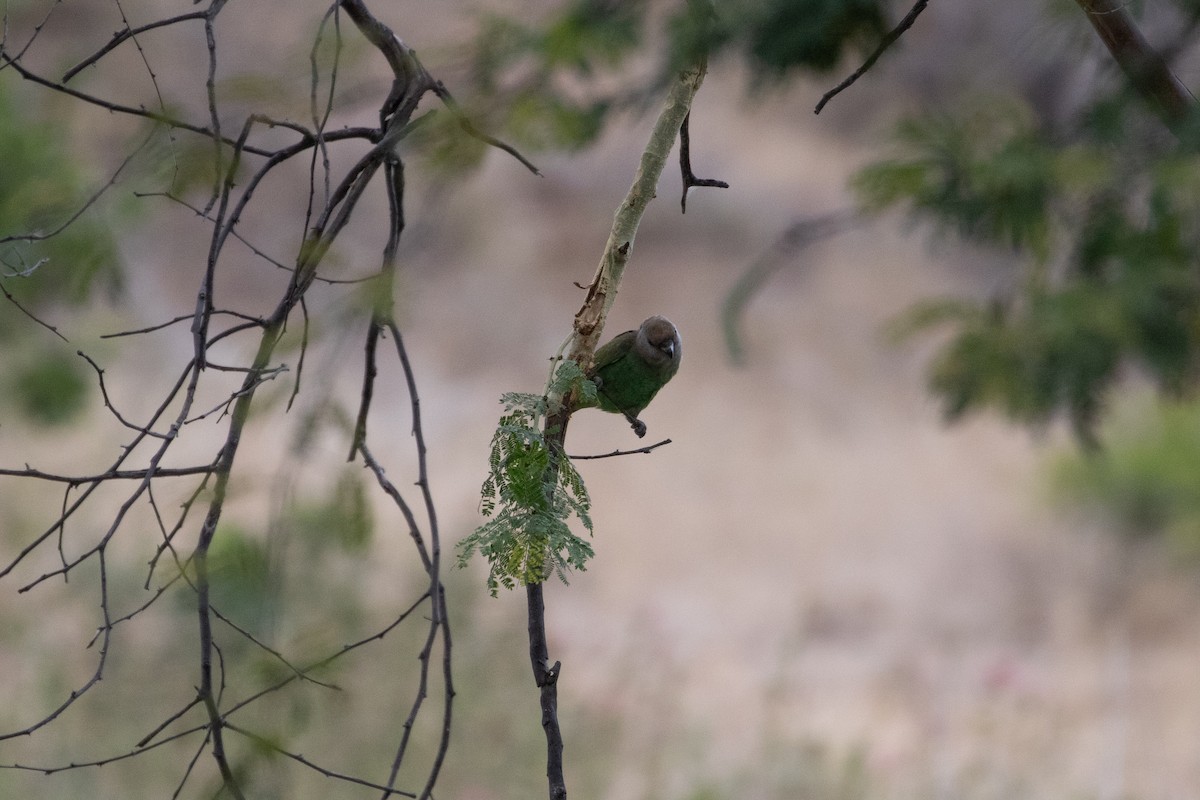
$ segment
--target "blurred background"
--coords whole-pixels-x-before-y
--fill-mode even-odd
[[[729,181],[730,189],[694,189],[681,216],[678,172],[670,165],[643,224],[604,338],[663,313],[682,331],[683,368],[644,414],[649,439],[639,442],[621,417],[585,410],[572,420],[567,451],[587,455],[672,439],[651,454],[576,463],[592,496],[596,555],[587,570],[546,586],[551,658],[563,661],[559,688],[569,790],[596,798],[1190,798],[1200,785],[1200,586],[1200,413],[1186,398],[1193,370],[1196,168],[1188,135],[1174,136],[1133,96],[1074,3],[968,1],[931,7],[867,75],[814,116],[816,100],[859,63],[908,5],[781,3],[773,26],[722,38],[691,116],[691,159],[697,174]],[[408,185],[396,308],[420,389],[430,477],[446,550],[480,524],[479,493],[502,392],[539,392],[589,282],[651,126],[678,20],[674,4],[420,3],[374,9],[489,130],[529,154],[543,176],[436,123],[404,153]],[[47,255],[4,246],[4,286],[71,340],[65,343],[4,302],[0,466],[84,474],[105,469],[128,436],[104,405],[81,349],[103,366],[111,403],[130,419],[147,419],[192,351],[187,324],[138,338],[99,338],[192,313],[211,227],[166,191],[203,206],[211,143],[159,135]],[[312,336],[296,405],[288,412],[300,327],[288,331],[289,374],[267,389],[242,454],[216,561],[221,607],[297,662],[370,632],[414,599],[423,579],[403,522],[346,453],[361,383],[364,304],[351,285],[317,285],[308,299]],[[538,796],[545,791],[537,693],[529,674],[523,591],[487,596],[485,563],[448,571],[457,693],[452,747],[436,796],[480,800]],[[102,686],[33,736],[0,742],[3,764],[65,764],[122,753],[194,694],[194,598],[177,588],[115,638]],[[0,236],[45,227],[105,183],[150,129],[19,80],[0,70]],[[411,699],[421,630],[399,632],[330,676],[342,692],[306,687],[283,695],[252,718],[282,746],[380,777]],[[50,712],[95,669],[88,643],[99,622],[95,571],[17,592],[59,561],[52,546],[5,576],[0,625],[4,731],[22,729]],[[259,2],[218,17],[221,113],[232,131],[250,109],[307,122],[312,43],[323,8]],[[205,46],[199,22],[144,35],[75,79],[88,92],[205,121]],[[199,739],[96,769],[54,773],[0,770],[4,797],[170,797]],[[124,27],[183,12],[172,3],[61,5],[22,62],[58,76]],[[305,165],[296,164],[262,187],[241,228],[257,248],[288,264],[303,236]],[[386,67],[346,21],[332,127],[373,123],[389,84]],[[0,477],[0,544],[8,562],[62,512],[62,487]],[[372,423],[376,454],[402,489],[416,479],[404,378],[394,366],[382,373]],[[159,541],[153,506],[142,504],[116,536],[107,579],[122,613],[148,600],[146,565]],[[254,315],[272,309],[289,275],[244,248],[229,250],[217,284],[222,304]],[[762,30],[804,28],[781,10],[815,16],[820,6],[858,21],[826,51],[783,63],[764,55]],[[335,246],[328,275],[350,278],[377,270],[387,210],[379,190]],[[359,796],[250,746],[239,760],[261,797]],[[1148,37],[1168,48],[1184,85],[1200,80],[1186,44],[1197,11],[1183,1],[1137,8]],[[125,494],[115,486],[66,527],[64,548],[77,553],[104,533]],[[1126,262],[1167,263],[1171,289],[1121,301]],[[216,414],[180,439],[177,464],[212,459],[225,430]],[[13,5],[7,53],[52,9],[31,0]],[[229,642],[227,660],[244,656],[239,697],[270,671],[253,647]],[[211,796],[220,783],[206,756],[182,796]],[[764,4],[731,4],[720,19],[772,20]],[[169,483],[155,501],[174,510],[196,487]],[[788,238],[798,223],[832,214],[846,223]],[[216,352],[231,364],[246,360],[254,342],[233,340]],[[417,728],[418,752],[431,749],[433,728]],[[211,388],[213,405],[241,378]],[[330,151],[344,169],[359,153]],[[179,534],[194,542],[199,514]]]

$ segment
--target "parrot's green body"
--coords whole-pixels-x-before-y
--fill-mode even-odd
[[[649,317],[636,331],[627,331],[618,335],[597,350],[588,377],[595,382],[597,389],[597,407],[606,412],[624,414],[640,437],[645,434],[645,426],[637,418],[658,392],[678,371],[681,358],[681,339],[675,326],[663,316]]]

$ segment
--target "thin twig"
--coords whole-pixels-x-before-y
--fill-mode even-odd
[[[225,728],[246,737],[255,743],[257,747],[264,748],[290,759],[326,777],[376,790],[382,790],[386,795],[397,795],[410,798],[417,798],[416,794],[369,781],[349,774],[322,767],[301,754],[292,752],[278,745],[274,739],[256,734],[242,727],[226,722]]]
[[[206,12],[200,11],[180,15],[171,18],[159,20],[134,28],[129,27],[126,19],[126,28],[113,34],[112,38],[99,50],[86,58],[70,69],[62,76],[61,82],[65,84],[81,71],[86,68],[95,64],[108,53],[124,42],[132,39],[136,42],[136,36],[144,32],[190,20],[201,20],[205,18]]]
[[[572,460],[594,460],[628,455],[637,454],[648,454],[658,448],[673,442],[668,438],[651,445],[629,450],[614,450],[611,452],[603,454],[585,455],[569,455],[568,458]]]
[[[854,83],[866,73],[895,41],[914,24],[917,18],[925,9],[929,0],[918,0],[913,6],[900,23],[887,34],[876,49],[857,70],[836,86],[824,94],[814,109],[814,114],[819,114],[824,107],[831,99]]]
[[[681,213],[686,213],[686,203],[689,190],[693,187],[729,188],[729,184],[723,180],[697,178],[692,169],[690,155],[690,132],[689,128],[690,110],[680,127],[679,138],[680,145],[679,150],[681,174],[683,185],[681,200]]]
[[[21,312],[32,321],[48,330],[65,342],[69,342],[66,336],[61,333],[58,328],[44,321],[23,306],[7,289],[4,285],[3,281],[0,281],[0,293]]]
[[[191,324],[191,359],[145,423],[117,410],[109,395],[104,370],[90,357],[106,407],[132,434],[106,470],[80,475],[57,474],[34,469],[0,469],[0,475],[66,484],[57,519],[0,570],[2,579],[57,534],[59,566],[19,588],[27,592],[53,576],[67,577],[88,560],[99,566],[101,622],[89,646],[96,645],[98,664],[94,677],[39,720],[6,738],[29,734],[53,721],[100,680],[114,628],[139,616],[181,579],[195,591],[200,677],[195,698],[144,737],[133,751],[86,765],[100,766],[200,732],[204,734],[174,792],[180,795],[200,757],[208,751],[221,775],[219,792],[237,799],[243,792],[227,743],[231,715],[294,682],[307,681],[328,686],[308,674],[390,632],[429,598],[428,629],[420,655],[421,679],[387,785],[328,771],[299,756],[300,762],[327,775],[393,794],[430,798],[449,746],[453,690],[449,620],[440,572],[440,533],[431,489],[414,372],[390,308],[391,282],[403,219],[403,172],[396,146],[428,116],[415,115],[421,98],[433,92],[470,134],[508,153],[534,172],[533,165],[513,148],[477,130],[447,90],[426,71],[409,48],[370,14],[362,0],[340,0],[331,14],[338,43],[327,96],[319,97],[314,76],[312,128],[259,115],[232,117],[219,98],[217,20],[226,0],[211,0],[205,9],[136,27],[118,6],[125,28],[56,82],[38,75],[9,50],[0,49],[0,65],[45,88],[110,111],[148,119],[211,139],[216,167],[207,207],[191,209],[212,225],[203,276],[195,290],[195,310],[166,322],[114,334],[110,338],[149,333],[186,321]],[[259,388],[282,368],[270,366],[288,324],[297,310],[307,314],[307,291],[315,281],[350,283],[322,278],[316,272],[381,169],[392,201],[391,227],[384,260],[389,304],[373,316],[373,336],[390,334],[409,390],[425,531],[366,446],[366,399],[358,448],[379,483],[404,513],[430,584],[421,597],[386,628],[306,667],[292,664],[280,653],[221,613],[212,601],[211,550],[222,528],[239,453]],[[102,60],[125,42],[132,41],[158,95],[158,83],[139,36],[157,30],[202,19],[208,56],[205,86],[207,125],[197,125],[166,114],[160,95],[158,111],[122,105],[64,85],[82,70]],[[239,225],[262,183],[286,161],[312,148],[309,215],[294,262],[286,266],[247,242]],[[380,127],[328,131],[341,46],[339,17],[342,10],[394,68],[392,92],[380,107]],[[145,578],[147,590],[164,553],[178,570],[146,600],[122,615],[110,614],[107,547],[141,503],[149,504],[160,537]],[[218,308],[216,292],[226,287],[216,274],[231,238],[244,242],[259,257],[291,272],[286,287],[271,313],[253,316]],[[227,677],[225,655],[213,633],[217,619],[288,666],[292,674],[231,704],[226,698]],[[396,775],[433,677],[435,650],[441,653],[442,706],[438,747],[418,795],[395,790]],[[218,412],[229,415],[224,440],[208,464],[184,467],[161,466],[185,425]],[[129,481],[122,503],[96,541],[72,548],[83,526],[66,523],[96,497],[97,488],[115,481]],[[159,479],[198,476],[194,489],[171,518],[164,519],[154,492]],[[209,359],[216,344],[253,331],[258,344],[248,361],[219,364]],[[335,183],[330,171],[333,141],[368,141],[367,151]],[[238,389],[212,398],[202,390],[213,372],[243,372]],[[205,510],[197,539],[189,554],[177,542],[194,505]],[[263,129],[275,126],[297,133],[300,140],[282,147],[263,147]],[[204,723],[164,737],[163,730],[201,707]],[[99,198],[99,192],[56,230],[65,228]],[[132,454],[152,445],[148,461],[133,462]],[[113,174],[105,188],[113,186],[136,151]],[[219,329],[213,318],[231,315],[236,321]],[[198,397],[219,403],[198,414]],[[325,188],[321,197],[316,169],[319,162]],[[54,232],[15,237],[30,242]]]
[[[146,137],[131,151],[103,184],[97,189],[64,221],[48,232],[42,233],[30,233],[0,237],[0,244],[17,241],[24,242],[34,242],[48,240],[60,234],[68,228],[93,206],[107,192],[115,185],[121,174],[139,153],[153,140],[153,132]],[[4,54],[0,52],[0,58]]]

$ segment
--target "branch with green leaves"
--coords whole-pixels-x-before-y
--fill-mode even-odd
[[[482,511],[492,518],[459,544],[459,565],[478,552],[490,561],[489,590],[541,583],[553,572],[564,578],[564,568],[583,569],[590,554],[562,533],[570,517],[577,516],[591,533],[586,490],[563,452],[567,422],[575,409],[596,404],[596,386],[585,376],[630,256],[641,218],[655,194],[657,183],[706,71],[702,65],[681,73],[671,87],[642,158],[630,190],[618,208],[608,241],[582,307],[576,313],[572,332],[554,362],[558,364],[541,396],[512,393],[501,398],[506,408],[493,438],[490,470],[482,492]],[[534,479],[531,469],[534,463],[542,464],[544,474]],[[557,498],[557,488],[566,488],[572,500]]]
[[[577,391],[594,400],[595,387],[575,362],[565,361],[557,371],[550,390],[544,395],[509,393],[500,398],[506,409],[493,436],[489,460],[489,474],[482,487],[481,511],[488,520],[459,544],[459,566],[464,566],[476,551],[490,563],[488,587],[494,596],[498,589],[540,583],[554,573],[566,584],[566,572],[571,569],[583,571],[594,552],[591,544],[571,530],[569,520],[575,516],[591,536],[590,499],[581,475],[548,438],[537,422],[547,417],[548,397]]]
[[[543,727],[547,738],[547,775],[550,800],[565,800],[566,792],[562,758],[563,743],[557,717],[557,683],[562,663],[550,663],[545,629],[543,583],[552,572],[563,578],[566,568],[583,569],[594,550],[568,527],[569,517],[576,516],[591,535],[590,500],[581,477],[565,454],[565,435],[572,411],[597,402],[595,383],[587,378],[596,346],[618,291],[643,214],[656,193],[657,184],[707,69],[703,60],[675,77],[644,151],[631,188],[617,210],[611,232],[585,300],[575,317],[572,332],[559,352],[568,354],[557,365],[543,395],[505,394],[505,412],[493,438],[489,476],[483,486],[482,511],[491,519],[460,543],[460,565],[477,551],[490,561],[489,588],[526,586],[530,659],[535,682],[539,688]]]

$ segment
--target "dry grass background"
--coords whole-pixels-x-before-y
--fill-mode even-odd
[[[678,214],[676,177],[669,173],[640,232],[608,333],[660,312],[677,322],[684,340],[683,370],[644,415],[652,437],[674,440],[654,454],[582,464],[594,502],[597,556],[589,570],[547,590],[552,657],[562,660],[568,778],[587,769],[596,797],[817,797],[807,769],[823,773],[831,796],[1186,798],[1200,796],[1200,644],[1196,579],[1157,553],[1120,545],[1100,526],[1051,512],[1043,488],[1045,453],[1064,444],[1054,430],[1032,435],[989,417],[946,428],[921,379],[933,342],[891,343],[881,329],[912,302],[931,295],[987,292],[1012,269],[1001,257],[941,244],[891,218],[856,228],[803,251],[750,304],[745,322],[749,364],[735,368],[723,352],[717,307],[737,276],[792,219],[850,205],[845,181],[857,166],[878,155],[884,123],[905,105],[991,87],[996,75],[1029,81],[1054,34],[1016,13],[986,23],[990,4],[964,3],[961,8],[931,8],[894,60],[815,119],[810,110],[824,85],[803,84],[748,100],[737,68],[715,65],[692,119],[696,171],[729,180],[731,190],[694,193],[686,217]],[[495,154],[477,177],[448,191],[413,169],[399,309],[423,395],[432,477],[446,537],[456,541],[478,523],[477,497],[501,392],[536,391],[581,299],[572,282],[589,278],[649,127],[648,119],[626,116],[586,153],[537,159],[546,176],[537,179]],[[518,592],[487,600],[478,564],[467,580],[455,580],[449,603],[473,617],[466,628],[490,643],[460,649],[491,661],[463,665],[462,702],[497,708],[489,730],[472,730],[469,710],[447,775],[451,797],[521,797],[471,778],[473,762],[508,759],[508,770],[540,773],[535,697],[524,672],[523,597]],[[135,323],[155,322],[191,304],[195,258],[178,257],[205,240],[204,229],[182,212],[168,219],[169,245],[149,235],[130,244]],[[587,411],[572,421],[569,450],[589,454],[637,444],[621,418]],[[324,352],[349,402],[356,396],[357,321]],[[282,277],[256,266],[223,287],[230,295],[274,296]],[[134,369],[149,382],[188,344],[184,335],[156,342]],[[374,424],[395,434],[385,456],[404,465],[409,444],[403,401]],[[338,251],[347,264],[375,265],[378,243],[367,225]],[[412,43],[439,33],[439,15],[424,7],[412,31],[398,10],[389,21]],[[255,439],[246,467],[276,464],[278,440],[269,432]],[[381,562],[403,570],[405,538],[380,532]],[[313,306],[337,309],[334,292],[322,289]],[[286,247],[286,234],[263,228],[265,243]],[[393,375],[382,396],[401,390]]]

